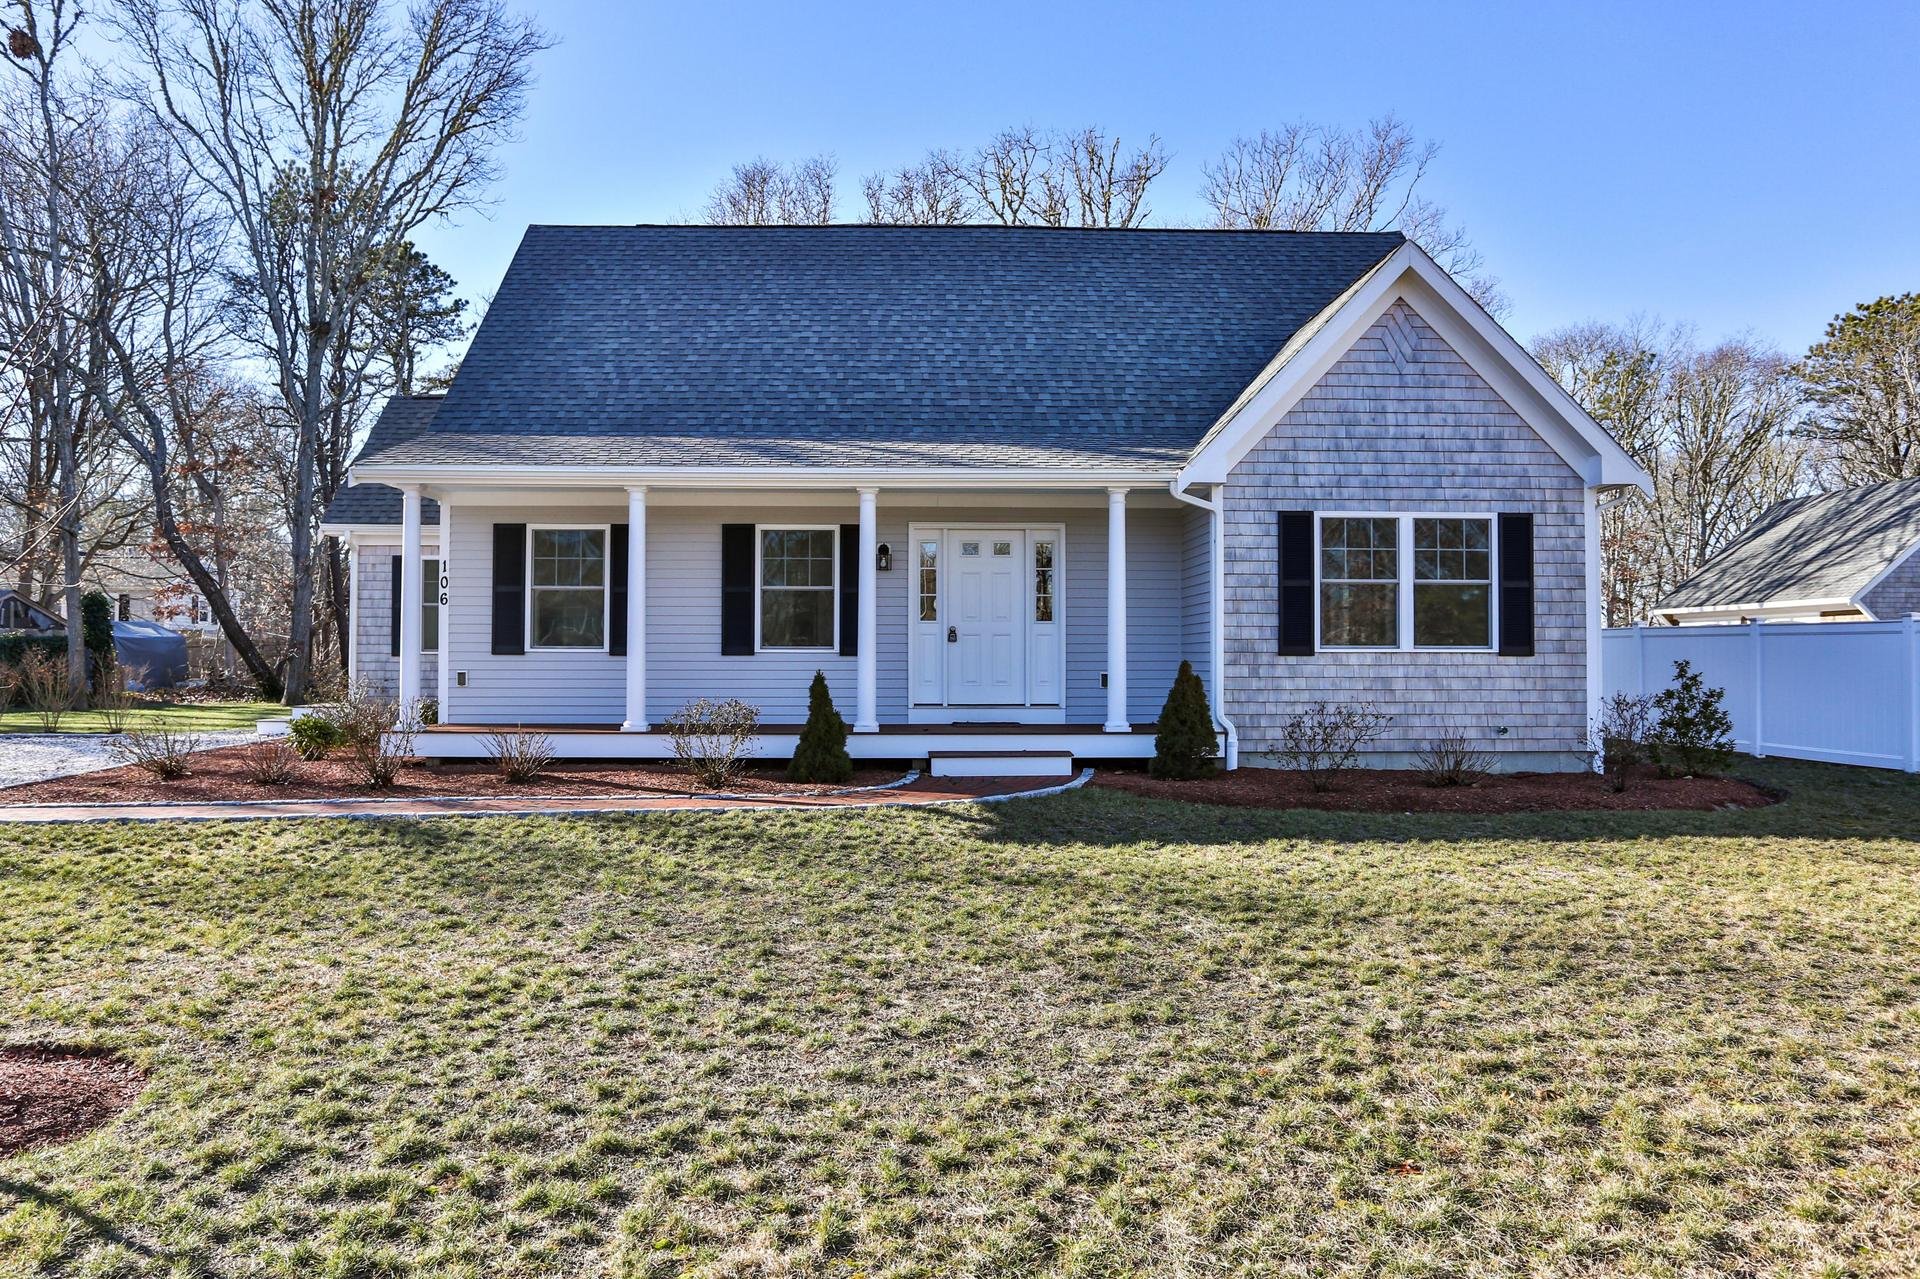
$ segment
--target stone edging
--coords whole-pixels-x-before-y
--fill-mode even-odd
[[[6,808],[0,806],[0,827],[9,824],[63,825],[173,821],[195,823],[248,820],[428,820],[446,818],[511,817],[626,817],[695,812],[756,813],[796,811],[776,798],[749,796],[732,803],[698,803],[640,809],[541,807],[418,812],[366,811],[340,812],[324,811],[255,813],[250,811],[189,816],[135,815],[112,811],[60,818],[8,819]],[[1084,767],[1077,776],[1065,782],[1029,790],[991,795],[951,797],[921,801],[905,800],[865,804],[822,805],[804,812],[859,811],[882,808],[917,808],[990,803],[1053,796],[1083,787],[1095,775],[1092,767]],[[16,808],[66,808],[75,810],[177,807],[213,807],[212,803],[180,802],[167,804],[63,805],[21,805]],[[334,805],[348,800],[237,801],[228,806],[236,809],[281,804]],[[387,799],[382,803],[480,803],[501,797],[468,797],[411,800]],[[918,776],[917,772],[901,781],[836,793],[842,795],[897,789]],[[656,801],[674,796],[648,795],[634,797],[609,797],[601,802],[618,802],[624,798]],[[829,795],[795,797],[821,800]]]

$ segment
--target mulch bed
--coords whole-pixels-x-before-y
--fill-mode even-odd
[[[72,1140],[102,1125],[133,1103],[144,1087],[146,1076],[139,1068],[108,1052],[85,1048],[57,1048],[26,1046],[0,1046],[0,1157],[41,1146]]]
[[[528,783],[508,783],[484,763],[404,766],[393,787],[369,788],[349,760],[338,758],[296,764],[296,780],[284,786],[264,786],[248,780],[242,767],[249,744],[195,753],[189,776],[162,783],[140,768],[128,766],[0,789],[0,804],[152,803],[254,800],[403,798],[486,796],[597,796],[700,793],[693,776],[673,766],[638,764],[556,763]],[[859,768],[849,782],[828,786],[790,783],[779,767],[758,766],[744,771],[725,788],[727,793],[774,796],[809,796],[846,788],[886,784],[903,776],[898,769]]]
[[[1584,773],[1519,773],[1494,775],[1470,787],[1429,787],[1414,772],[1394,770],[1345,770],[1337,774],[1332,791],[1314,791],[1305,776],[1285,769],[1246,768],[1195,781],[1160,780],[1139,771],[1099,770],[1092,783],[1146,797],[1239,807],[1388,812],[1442,812],[1478,814],[1588,810],[1709,810],[1759,807],[1775,802],[1776,797],[1747,782],[1731,778],[1664,778],[1647,769],[1633,773],[1624,792],[1614,792],[1603,777]]]

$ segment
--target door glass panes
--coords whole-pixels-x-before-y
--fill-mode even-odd
[[[922,540],[918,547],[918,580],[919,620],[927,622],[938,621],[938,542],[934,540]]]
[[[1041,623],[1052,622],[1054,618],[1055,571],[1053,542],[1049,540],[1037,540],[1034,544],[1034,620]]]

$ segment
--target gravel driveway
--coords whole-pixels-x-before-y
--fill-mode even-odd
[[[0,788],[121,766],[127,761],[115,757],[109,748],[113,735],[62,733],[58,734],[0,734]],[[209,732],[199,734],[202,750],[237,744],[256,738],[253,730]]]

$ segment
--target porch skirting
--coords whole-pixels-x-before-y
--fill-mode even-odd
[[[966,725],[882,724],[875,733],[850,734],[846,746],[851,757],[863,760],[924,760],[933,752],[1000,750],[1067,752],[1077,759],[1132,760],[1152,758],[1157,725],[1136,723],[1125,733],[1110,732],[1101,724],[1043,725]],[[415,735],[412,752],[422,758],[475,759],[490,755],[489,739],[496,734],[544,734],[549,738],[555,758],[569,760],[672,759],[672,740],[666,733],[622,731],[618,725],[509,725],[451,724],[428,727]],[[763,725],[750,757],[775,760],[788,759],[796,748],[801,724]]]

